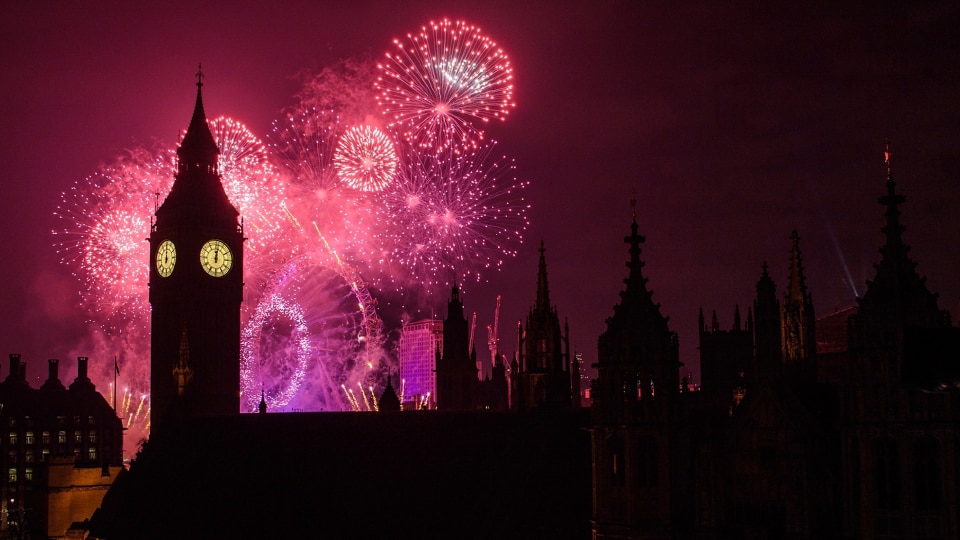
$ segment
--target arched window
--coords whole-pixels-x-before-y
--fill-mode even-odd
[[[610,481],[612,486],[624,486],[625,482],[625,467],[624,442],[616,433],[609,437],[607,442],[609,451]]]
[[[855,516],[860,516],[861,492],[861,467],[859,443],[858,437],[854,436],[851,441],[850,448],[850,490],[852,505],[852,509]]]
[[[901,508],[900,459],[897,442],[893,437],[879,437],[872,442],[873,465],[873,483],[875,499],[875,505],[878,510],[895,510]]]
[[[924,436],[913,442],[914,481],[916,504],[917,509],[921,511],[934,511],[939,510],[941,503],[941,453],[939,440],[931,436]]]
[[[638,486],[646,488],[651,488],[657,485],[658,472],[657,453],[657,439],[649,435],[644,435],[639,438],[637,446],[637,456]]]

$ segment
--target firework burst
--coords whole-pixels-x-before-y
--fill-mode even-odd
[[[334,157],[334,162],[339,178],[351,187],[364,191],[381,191],[392,181],[396,173],[397,159],[393,143],[387,135],[377,128],[367,125],[351,127],[340,137]]]
[[[398,39],[394,41],[397,51],[386,54],[386,60],[378,66],[380,74],[375,84],[378,93],[378,101],[392,125],[398,125],[406,138],[419,147],[438,151],[452,149],[456,152],[465,146],[476,146],[483,134],[472,122],[476,120],[487,122],[492,119],[504,119],[514,104],[512,100],[513,88],[512,68],[506,54],[476,27],[464,22],[445,20],[423,26],[419,34],[408,34],[406,43]]]
[[[149,268],[147,264],[149,248],[144,239],[149,235],[150,219],[161,193],[168,193],[172,183],[172,166],[157,159],[154,153],[141,149],[129,150],[112,164],[101,167],[100,171],[76,183],[64,193],[55,214],[63,220],[63,228],[54,231],[55,246],[63,261],[81,282],[81,305],[96,319],[114,329],[130,320],[143,321],[149,312],[146,295]]]
[[[306,237],[311,242],[316,239],[314,231],[318,229],[335,252],[352,255],[369,250],[370,230],[376,227],[374,209],[363,191],[344,187],[338,176],[334,160],[340,129],[333,112],[308,109],[295,114],[291,113],[281,122],[275,122],[272,131],[267,137],[269,150],[282,169],[281,176],[286,181],[288,198],[284,205],[288,220],[299,233],[298,241]]]
[[[392,362],[384,349],[383,325],[365,279],[385,294],[409,287],[430,287],[477,279],[515,254],[528,224],[524,190],[529,183],[517,180],[513,160],[493,154],[495,141],[486,142],[476,124],[504,118],[512,107],[512,72],[507,56],[473,26],[444,20],[401,42],[380,67],[369,59],[347,60],[304,80],[298,104],[275,123],[264,144],[240,123],[222,116],[209,123],[219,149],[223,188],[244,219],[245,243],[241,402],[245,410],[255,409],[262,392],[271,410],[376,410],[375,390],[384,380]],[[143,438],[149,430],[149,358],[138,358],[138,351],[149,351],[148,297],[150,217],[169,192],[174,178],[175,152],[168,148],[158,151],[134,149],[65,192],[56,213],[64,226],[54,232],[57,251],[81,282],[81,298],[90,315],[96,342],[83,344],[105,358],[118,354],[124,374],[118,403],[130,433]]]
[[[244,219],[245,246],[247,264],[255,265],[259,262],[270,264],[257,259],[268,257],[271,250],[286,248],[283,234],[286,218],[283,208],[287,197],[276,166],[271,162],[265,144],[241,123],[230,118],[222,116],[208,122],[220,150],[219,163],[225,193]]]
[[[494,157],[495,142],[491,141],[476,150],[460,155],[451,153],[412,156],[404,162],[394,187],[383,198],[384,219],[393,224],[379,232],[380,241],[390,252],[389,261],[404,268],[422,280],[438,285],[480,280],[482,271],[493,268],[499,269],[507,257],[515,256],[528,224],[527,213],[529,206],[521,194],[530,182],[516,180],[514,161],[504,156]]]

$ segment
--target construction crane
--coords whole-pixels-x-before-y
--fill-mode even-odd
[[[477,312],[473,312],[471,320],[469,335],[468,350],[468,355],[473,349],[474,339],[477,316]]]
[[[499,322],[499,318],[501,302],[501,297],[499,294],[496,299],[496,303],[493,326],[487,325],[488,335],[488,345],[490,353],[490,370],[496,363],[499,346],[498,330]],[[490,374],[483,374],[492,376],[492,370]]]

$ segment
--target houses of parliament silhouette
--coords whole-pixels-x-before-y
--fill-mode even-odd
[[[960,440],[960,334],[918,273],[902,237],[901,203],[888,158],[885,192],[878,200],[886,214],[877,273],[856,307],[817,320],[806,283],[798,233],[793,232],[788,282],[781,296],[763,264],[752,304],[743,318],[737,308],[730,330],[700,313],[701,387],[696,391],[680,377],[679,340],[656,304],[643,272],[642,237],[635,215],[624,240],[628,247],[626,284],[599,340],[590,407],[579,407],[579,371],[548,295],[545,249],[541,246],[536,296],[507,382],[487,389],[478,383],[475,352],[469,351],[460,290],[453,286],[443,327],[443,353],[436,362],[437,411],[403,411],[389,383],[379,413],[239,413],[239,331],[244,232],[219,180],[216,145],[206,125],[199,80],[194,114],[180,147],[174,189],[158,211],[150,234],[151,370],[153,433],[128,470],[121,471],[84,529],[90,538],[384,538],[848,538],[952,539],[960,536]],[[494,373],[506,378],[503,362]],[[2,399],[12,399],[5,382]]]

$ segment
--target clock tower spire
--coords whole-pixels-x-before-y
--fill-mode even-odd
[[[221,182],[218,160],[219,150],[206,121],[202,98],[203,74],[198,71],[196,100],[192,118],[178,149],[174,183],[169,194],[156,211],[149,240],[151,249],[150,267],[151,337],[151,393],[153,430],[161,429],[180,418],[195,416],[216,416],[237,414],[239,410],[240,310],[243,286],[243,233],[238,211],[230,202]],[[185,384],[182,353],[189,350],[190,383]]]

